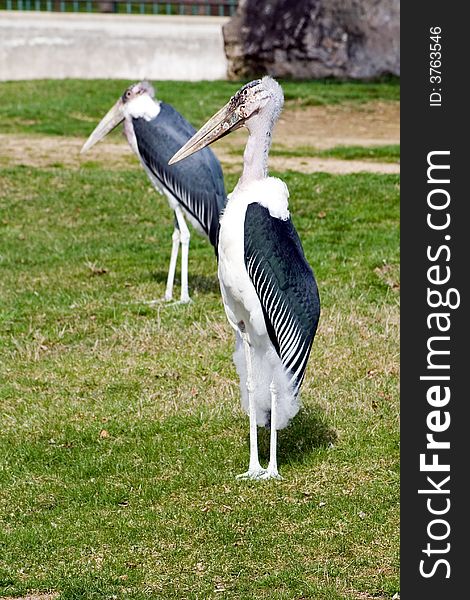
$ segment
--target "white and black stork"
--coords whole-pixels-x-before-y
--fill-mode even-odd
[[[242,404],[250,419],[250,457],[248,470],[238,477],[257,479],[279,478],[277,463],[277,430],[284,428],[299,409],[298,395],[320,316],[320,301],[314,274],[305,257],[300,240],[289,215],[287,186],[281,180],[267,176],[267,163],[272,131],[283,106],[283,92],[279,84],[268,76],[244,86],[170,160],[171,165],[244,125],[250,131],[244,155],[243,173],[229,199],[221,218],[218,245],[218,273],[223,301],[228,320],[236,332],[237,341],[234,359],[240,379]],[[267,470],[261,467],[258,456],[257,426],[270,426],[270,456]]]
[[[179,247],[181,243],[181,290],[180,303],[190,301],[188,289],[188,258],[190,235],[185,216],[197,231],[207,237],[216,251],[220,212],[225,207],[226,197],[222,169],[212,150],[208,148],[183,164],[172,167],[167,164],[175,152],[195,134],[196,130],[184,117],[169,104],[156,100],[153,87],[145,81],[130,85],[93,131],[81,149],[83,154],[124,120],[124,133],[132,149],[139,159],[154,187],[166,196],[175,216],[175,225],[172,237],[172,250],[164,300],[171,300]]]

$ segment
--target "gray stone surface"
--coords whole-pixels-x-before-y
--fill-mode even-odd
[[[223,28],[229,78],[249,77],[269,74],[277,77],[310,78],[333,77],[343,79],[371,79],[390,74],[400,75],[400,45],[399,0],[266,0],[262,3],[255,0],[241,0],[236,14]]]
[[[222,26],[229,18],[208,17],[71,14],[0,11],[0,80],[13,80],[47,78],[118,78],[135,80],[144,79],[203,80],[226,79],[227,65],[223,47]]]

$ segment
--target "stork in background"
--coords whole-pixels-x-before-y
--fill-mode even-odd
[[[188,259],[190,234],[185,217],[197,231],[209,239],[216,252],[220,212],[225,207],[226,199],[222,169],[212,150],[208,148],[181,165],[172,167],[167,164],[171,156],[197,132],[188,121],[169,104],[156,100],[153,87],[146,80],[131,85],[102,119],[83,146],[80,153],[85,152],[102,139],[120,123],[124,120],[124,133],[132,149],[139,159],[155,189],[166,196],[175,216],[175,226],[172,237],[172,248],[164,300],[172,300],[174,278],[179,248],[181,243],[181,303],[190,301],[188,286]]]
[[[284,428],[299,409],[298,396],[320,315],[320,302],[314,274],[306,259],[296,230],[291,220],[288,208],[288,189],[283,181],[267,176],[267,163],[272,131],[283,106],[283,92],[279,84],[269,76],[244,86],[170,160],[171,165],[244,125],[249,131],[244,157],[243,173],[229,199],[221,218],[218,246],[218,273],[223,302],[228,320],[236,332],[236,347],[234,360],[240,379],[242,404],[250,419],[250,457],[248,470],[238,477],[257,479],[279,478],[277,463],[277,430]],[[270,455],[267,470],[261,467],[258,456],[257,426],[270,426]]]

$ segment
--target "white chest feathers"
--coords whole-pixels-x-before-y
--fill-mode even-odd
[[[286,220],[290,217],[288,207],[289,192],[285,183],[280,179],[273,177],[269,177],[264,179],[253,181],[247,184],[237,185],[229,198],[236,202],[239,207],[243,207],[243,214],[245,214],[247,205],[256,202],[268,209],[271,216],[282,220]]]
[[[123,110],[125,117],[139,118],[143,118],[148,121],[154,119],[160,113],[160,104],[157,102],[147,94],[142,94],[125,103],[123,107]]]
[[[284,220],[289,219],[287,186],[280,180],[275,178],[268,178],[241,186],[237,186],[229,196],[227,204],[220,221],[219,246],[219,277],[225,304],[229,306],[237,316],[237,320],[244,319],[246,315],[251,315],[251,320],[256,319],[260,312],[260,324],[262,320],[261,308],[254,288],[246,270],[244,258],[245,236],[245,218],[248,205],[257,202],[267,208],[272,217]],[[237,306],[241,308],[241,304],[245,308],[245,315],[238,311]]]
[[[289,193],[287,187],[283,181],[273,177],[265,178],[245,185],[237,186],[231,194],[229,194],[227,204],[220,221],[219,250],[227,260],[239,262],[244,260],[244,228],[246,211],[249,204],[258,203],[267,208],[272,217],[284,220],[289,219],[288,201]]]

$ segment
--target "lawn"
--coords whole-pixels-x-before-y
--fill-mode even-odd
[[[363,159],[384,162],[399,162],[400,158],[400,145],[382,145],[380,146],[337,146],[333,148],[324,150],[320,150],[313,147],[298,147],[293,150],[284,148],[271,149],[270,156],[301,157],[337,158],[344,160],[352,160]],[[239,152],[234,149],[233,154]]]
[[[85,164],[82,168],[16,166],[0,170],[0,597],[52,590],[62,599],[272,599],[346,600],[391,599],[399,590],[398,542],[399,472],[398,329],[399,282],[398,176],[362,173],[351,175],[276,173],[289,185],[293,218],[318,281],[324,309],[302,391],[303,410],[280,435],[278,455],[282,481],[255,482],[235,480],[235,475],[246,469],[248,458],[248,419],[240,409],[238,383],[232,361],[233,333],[227,325],[219,295],[213,249],[195,233],[191,240],[189,282],[193,303],[184,306],[148,302],[163,297],[173,220],[165,201],[154,192],[138,163],[123,170]],[[8,131],[86,136],[123,89],[125,82],[67,82],[2,83],[0,109],[10,120]],[[238,85],[224,82],[213,84],[207,104],[194,100],[206,84],[178,84],[177,92],[164,81],[157,87],[197,125],[222,104]],[[294,83],[287,87],[287,102],[309,103],[328,94],[329,85]],[[344,102],[372,93],[366,84],[344,84]],[[394,82],[374,88],[373,95],[397,96]],[[261,456],[267,461],[269,433],[261,430]],[[331,102],[341,101],[341,85],[331,85]],[[236,175],[227,175],[227,189],[234,187]]]
[[[132,81],[119,80],[39,80],[35,81],[5,82],[0,85],[0,120],[2,133],[18,132],[62,135],[89,136],[91,124],[96,124]],[[399,81],[392,79],[383,83],[339,83],[331,80],[307,82],[286,81],[282,83],[287,107],[301,108],[305,106],[345,103],[362,104],[371,101],[398,101],[400,92]],[[227,81],[205,82],[155,81],[157,97],[170,103],[186,117],[197,128],[227,101],[240,88],[240,83]]]

